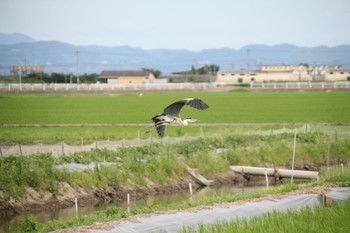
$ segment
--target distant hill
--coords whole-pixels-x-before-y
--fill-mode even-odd
[[[0,44],[8,44],[25,43],[34,42],[36,41],[32,38],[23,34],[19,33],[8,34],[0,33]]]
[[[214,64],[220,66],[221,70],[245,69],[249,66],[250,69],[256,69],[261,65],[292,64],[297,64],[304,63],[322,65],[320,64],[331,65],[339,64],[346,68],[350,68],[350,45],[346,45],[331,47],[324,46],[316,47],[300,47],[288,44],[283,44],[270,46],[253,44],[245,46],[237,50],[230,48],[208,49],[197,52],[186,50],[177,50],[163,49],[147,50],[139,48],[127,46],[77,46],[57,41],[37,41],[24,35],[18,34],[4,36],[0,33],[0,74],[9,74],[12,66],[21,64],[34,65],[45,65],[45,72],[55,72],[76,73],[77,69],[77,61],[79,61],[79,73],[99,73],[103,70],[128,70],[145,68],[158,69],[164,74],[175,72],[191,70],[192,66],[199,68],[207,64]],[[21,41],[17,43],[13,42]]]

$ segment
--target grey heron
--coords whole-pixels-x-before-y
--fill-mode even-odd
[[[191,118],[189,118],[181,119],[180,114],[180,112],[183,106],[186,105],[190,106],[199,110],[204,110],[208,108],[209,108],[209,106],[199,98],[186,98],[188,99],[183,99],[173,103],[165,108],[162,114],[157,115],[152,118],[153,123],[154,121],[154,126],[157,130],[159,136],[162,137],[164,136],[165,129],[167,125],[171,124],[188,125],[189,122],[195,122],[198,120]]]

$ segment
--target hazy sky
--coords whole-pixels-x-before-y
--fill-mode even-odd
[[[303,46],[316,46],[323,45],[332,46],[346,44],[350,44],[350,21],[349,14],[350,0],[184,0],[0,0],[0,32],[8,34],[18,32],[28,35],[37,40],[57,40],[77,45],[127,45],[149,49],[161,48],[176,49],[186,49],[196,51],[203,49],[228,47],[238,49],[245,45],[254,43],[270,45],[288,43]]]

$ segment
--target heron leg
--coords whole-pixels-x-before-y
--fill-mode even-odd
[[[150,133],[154,126],[154,130],[155,129],[161,126],[172,123],[168,121],[160,121],[154,124],[155,125],[147,126],[147,128],[151,128],[152,129],[147,129],[145,132],[145,134]]]

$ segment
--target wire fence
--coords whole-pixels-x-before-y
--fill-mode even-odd
[[[84,152],[89,151],[100,149],[105,149],[115,151],[121,148],[130,147],[135,147],[148,145],[156,143],[177,143],[183,141],[188,141],[200,138],[201,137],[210,137],[202,135],[203,136],[193,136],[171,137],[158,138],[150,137],[146,139],[142,139],[138,138],[130,140],[106,141],[96,141],[90,144],[83,144],[82,141],[80,145],[69,145],[63,141],[55,144],[45,144],[41,143],[30,145],[26,145],[20,144],[9,146],[0,146],[0,156],[20,155],[25,156],[40,153],[47,153],[51,154],[55,156],[61,156],[68,155],[80,152]],[[284,127],[280,129],[262,130],[253,130],[236,132],[232,132],[229,134],[260,135],[268,135],[288,133],[293,133],[295,129],[288,129]],[[310,125],[307,124],[297,129],[298,132],[306,132],[310,131]]]
[[[90,144],[72,145],[67,144],[63,141],[55,144],[45,144],[41,143],[30,145],[26,145],[20,144],[9,146],[0,146],[0,156],[20,155],[25,156],[40,153],[49,153],[55,156],[60,156],[72,154],[80,152],[95,150],[100,149],[105,149],[114,151],[121,148],[130,147],[134,147],[147,145],[155,143],[175,143],[186,140],[191,140],[196,137],[182,136],[184,137],[168,138],[170,137],[159,138],[155,138],[151,137],[147,139],[120,140],[116,141],[96,141]]]
[[[261,135],[265,136],[283,134],[285,133],[290,134],[294,134],[295,129],[297,133],[316,132],[321,132],[339,137],[345,138],[350,141],[350,125],[337,126],[331,125],[309,124],[305,124],[295,128],[289,128],[283,127],[279,129],[257,130],[229,131],[231,132],[220,133],[207,135],[202,133],[200,136],[191,136],[171,137],[157,138],[151,137],[144,139],[139,138],[128,140],[119,140],[113,141],[109,140],[101,141],[95,141],[89,144],[84,144],[82,140],[79,145],[72,145],[68,144],[63,141],[55,144],[48,144],[40,143],[28,145],[19,144],[8,146],[0,145],[0,156],[8,156],[12,155],[27,156],[40,153],[47,153],[56,156],[61,156],[101,149],[115,151],[121,148],[144,146],[159,143],[168,144],[194,140],[199,138],[216,137],[222,137],[227,134],[232,135]]]

